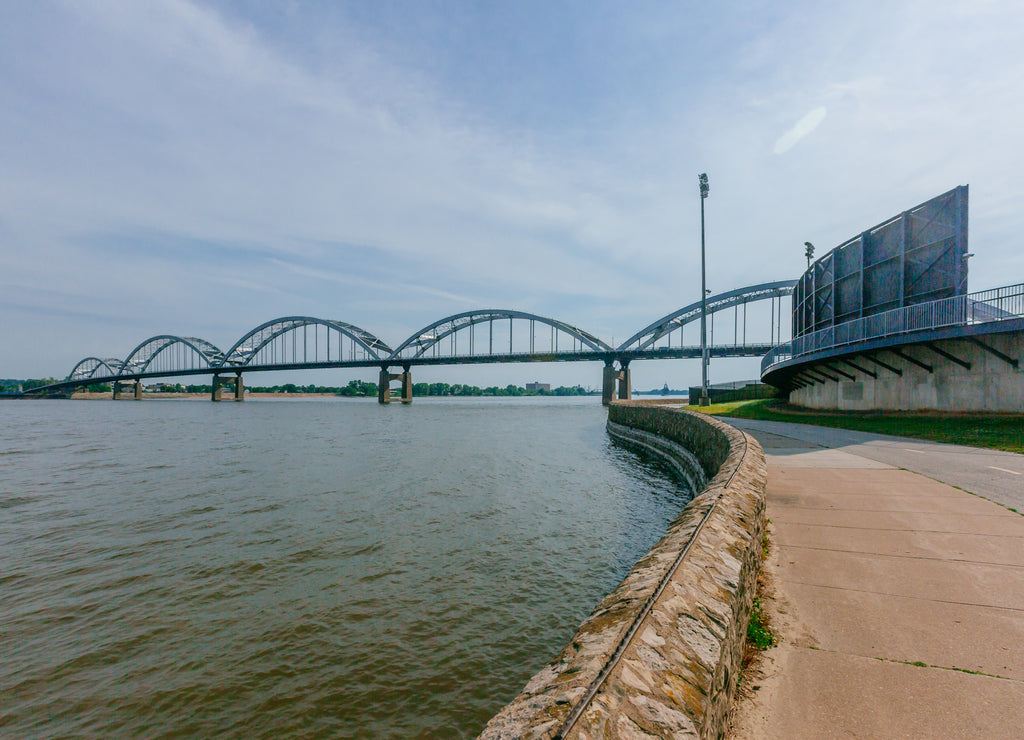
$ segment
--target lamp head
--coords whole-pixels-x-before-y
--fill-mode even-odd
[[[699,176],[699,182],[700,194],[701,198],[707,198],[709,193],[709,188],[708,177],[706,173],[701,173]]]

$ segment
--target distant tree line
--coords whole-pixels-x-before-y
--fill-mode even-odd
[[[497,396],[508,397],[531,396],[585,396],[591,393],[579,385],[570,387],[561,386],[553,389],[528,390],[521,386],[514,385],[482,387],[466,384],[428,383],[413,383],[413,395],[417,397],[438,396]],[[353,380],[343,387],[313,385],[299,385],[291,383],[269,386],[248,386],[246,390],[253,393],[308,394],[336,395],[347,397],[376,397],[378,393],[378,384],[359,380]],[[158,383],[150,389],[163,393],[209,394],[213,391],[211,384]],[[24,380],[0,380],[0,389],[15,391],[20,384],[25,391],[61,381],[52,378]],[[105,382],[84,386],[83,390],[96,393],[110,393],[113,387]]]
[[[494,386],[482,388],[472,385],[462,384],[432,383],[413,383],[413,396],[561,396],[579,396],[588,395],[588,391],[580,386],[568,387],[563,386],[548,390],[543,389],[527,390],[523,387],[510,384],[504,387]]]
[[[431,396],[575,396],[588,395],[588,391],[580,386],[568,387],[560,387],[550,390],[527,390],[523,387],[510,384],[504,387],[494,386],[483,388],[466,384],[430,383],[413,383],[413,395],[418,397]],[[311,394],[328,394],[349,397],[376,397],[378,393],[378,384],[359,380],[353,380],[343,387],[313,385],[300,385],[291,383],[269,386],[247,386],[247,390],[252,393]],[[179,385],[162,384],[159,389],[166,392],[211,393],[212,385],[190,385],[183,387]]]
[[[24,391],[60,382],[60,380],[53,378],[42,378],[40,379],[28,379],[20,382]]]

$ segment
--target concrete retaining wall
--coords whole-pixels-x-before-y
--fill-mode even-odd
[[[841,362],[833,363],[856,380],[838,376],[838,382],[830,380],[790,392],[790,402],[808,408],[850,410],[922,410],[1024,412],[1024,336],[1019,332],[982,335],[979,340],[1006,357],[1017,361],[1016,369],[1005,359],[967,340],[941,340],[934,343],[937,348],[970,365],[969,369],[924,346],[900,347],[900,351],[929,366],[932,372],[888,351],[878,351],[879,359],[901,371],[901,376],[861,358],[852,360],[859,366],[869,368],[877,375],[876,379]]]
[[[487,724],[480,738],[724,738],[727,714],[736,684],[761,551],[764,522],[765,461],[760,445],[737,429],[695,412],[649,403],[614,403],[609,409],[609,432],[626,436],[634,444],[642,438],[621,429],[638,430],[674,443],[669,445],[651,444],[671,457],[676,444],[691,452],[709,483],[670,525],[664,537],[635,565],[620,585],[599,604],[559,655],[531,679],[521,693]]]

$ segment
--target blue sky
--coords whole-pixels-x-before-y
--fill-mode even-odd
[[[525,2],[188,2],[0,2],[0,377],[64,376],[82,356],[123,356],[145,337],[162,333],[194,334],[226,347],[251,327],[279,315],[310,314],[359,324],[394,345],[437,318],[474,308],[508,307],[555,317],[617,341],[672,310],[699,298],[699,208],[695,175],[708,171],[708,285],[714,292],[800,275],[806,239],[823,252],[871,225],[959,184],[970,184],[971,289],[1024,281],[1022,147],[1024,6],[1016,2],[697,3]],[[486,384],[537,380],[598,385],[598,365],[430,369],[421,379]],[[700,381],[697,362],[635,365],[635,386],[683,385]],[[756,376],[756,360],[714,363],[712,381]],[[305,382],[337,383],[360,374],[318,373]]]

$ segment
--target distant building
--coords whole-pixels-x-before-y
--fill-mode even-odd
[[[526,391],[541,391],[548,392],[552,389],[549,383],[531,382],[533,383],[527,383],[525,387]]]

